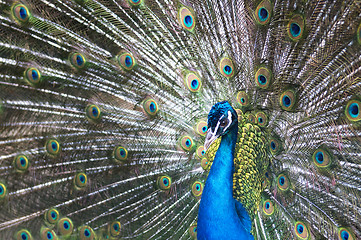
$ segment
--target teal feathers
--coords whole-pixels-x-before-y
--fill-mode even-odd
[[[197,230],[198,211],[212,161],[210,152],[202,153],[207,127],[206,119],[211,107],[217,102],[227,100],[237,112],[239,121],[258,130],[239,136],[235,151],[246,152],[236,163],[239,178],[234,178],[234,188],[240,193],[254,185],[258,187],[254,205],[247,208],[252,219],[251,232],[255,239],[361,239],[360,178],[361,128],[361,3],[357,1],[285,0],[220,1],[108,0],[20,1],[0,0],[0,239],[195,239]],[[255,145],[262,149],[254,168],[243,168],[253,164]],[[254,179],[251,185],[245,182],[245,178]]]

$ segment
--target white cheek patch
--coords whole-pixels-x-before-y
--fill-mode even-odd
[[[204,143],[204,147],[206,151],[210,145],[218,138],[217,136],[217,132],[219,128],[220,122],[217,122],[217,124],[214,131],[213,132],[211,128],[208,129],[205,142]]]
[[[220,123],[219,121],[218,121],[214,131],[213,134],[213,136],[215,136],[218,130]],[[223,115],[219,118],[221,119],[224,115]]]

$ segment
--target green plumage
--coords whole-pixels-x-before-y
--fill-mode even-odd
[[[249,120],[244,117],[242,113],[238,113],[238,116],[241,120],[238,125],[238,137],[235,152],[234,161],[235,167],[233,179],[234,198],[240,201],[249,213],[252,219],[254,218],[259,206],[261,198],[260,196],[265,187],[265,183],[261,183],[267,180],[265,175],[269,165],[266,143],[265,132],[260,129],[260,127],[255,124],[250,123]],[[207,151],[207,158],[209,161],[207,168],[211,168],[213,160],[218,149],[221,139],[217,139],[209,148]]]
[[[36,0],[20,1],[0,0],[0,239],[196,239],[198,210],[203,189],[217,146],[217,141],[206,153],[202,153],[207,127],[205,120],[213,104],[227,99],[238,112],[239,130],[235,153],[234,196],[243,203],[253,221],[251,231],[255,239],[361,239],[361,197],[360,179],[361,157],[361,100],[361,3],[357,1],[307,1],[289,0],[285,1],[257,0],[252,1],[74,0],[54,1]]]

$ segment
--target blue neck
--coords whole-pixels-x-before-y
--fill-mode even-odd
[[[235,147],[237,140],[238,124],[235,125],[228,133],[222,137],[221,143],[215,157],[203,191],[199,209],[197,228],[197,240],[208,239],[208,240],[217,239],[225,239],[229,240],[234,239],[245,239],[243,240],[253,239],[253,236],[245,228],[241,222],[236,210],[235,201],[233,197],[233,176],[234,162],[233,162]],[[245,210],[241,214],[245,214],[248,216],[241,216],[241,218],[250,219]]]

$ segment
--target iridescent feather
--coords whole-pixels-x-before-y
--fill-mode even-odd
[[[197,239],[198,211],[221,137],[205,152],[204,144],[208,130],[207,117],[213,104],[227,100],[238,114],[238,133],[234,156],[233,195],[253,223],[242,226],[257,239],[361,239],[361,182],[360,178],[361,160],[361,1],[243,0],[172,1],[156,0],[64,0],[56,1],[34,0],[0,0],[0,239]]]

